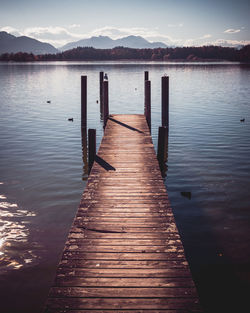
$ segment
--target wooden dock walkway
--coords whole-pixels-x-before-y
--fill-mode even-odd
[[[197,294],[190,272],[162,178],[148,126],[144,115],[112,115],[108,120],[104,135],[77,213],[70,231],[57,272],[54,284],[50,291],[45,313],[64,312],[76,313],[81,312],[167,312],[172,313],[183,312],[201,312]]]

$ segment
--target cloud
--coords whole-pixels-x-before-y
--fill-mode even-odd
[[[172,27],[170,28],[175,27],[183,27],[183,23],[178,23],[180,24],[168,24],[168,27]]]
[[[229,47],[234,47],[248,45],[250,44],[250,40],[233,40],[221,39],[217,39],[216,41],[208,43],[209,44],[222,46]]]
[[[13,27],[9,26],[5,26],[5,27],[0,28],[0,31],[4,31],[9,33],[15,36],[21,36],[24,34],[17,29]]]
[[[115,39],[117,39],[122,37],[131,35],[138,36],[148,37],[157,35],[159,34],[157,30],[158,29],[151,30],[147,28],[143,27],[142,27],[120,28],[111,26],[107,26],[100,28],[96,29],[91,32],[90,33],[91,36],[99,36],[99,35],[112,37],[110,38]]]
[[[228,47],[236,47],[240,46],[249,45],[250,44],[250,40],[235,40],[219,39],[207,41],[201,40],[203,39],[210,38],[213,36],[207,34],[201,37],[194,39],[188,39],[184,41],[183,46],[206,46],[210,45]]]
[[[73,24],[69,25],[69,28],[78,28],[82,25],[78,24]]]
[[[224,33],[231,34],[237,33],[241,31],[241,29],[228,29],[224,31]]]
[[[71,41],[74,41],[79,40],[83,38],[83,34],[74,33],[68,30],[67,28],[63,27],[56,26],[54,27],[51,26],[47,27],[34,27],[26,28],[24,31],[25,35],[31,37],[35,38],[35,39],[50,43],[58,47],[63,45]]]
[[[187,39],[183,41],[182,45],[185,46],[200,46],[204,45],[204,40],[212,37],[212,35],[210,34],[206,34],[202,36],[197,38]]]
[[[202,39],[211,38],[213,36],[210,34],[206,34],[203,36],[199,38]]]

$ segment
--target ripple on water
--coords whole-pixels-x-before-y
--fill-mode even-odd
[[[0,197],[0,273],[4,273],[10,270],[17,269],[30,265],[35,262],[38,258],[33,248],[35,244],[32,245],[28,240],[29,234],[29,230],[28,225],[30,221],[35,215],[35,213],[21,208],[15,203],[10,202],[5,195],[1,194]]]

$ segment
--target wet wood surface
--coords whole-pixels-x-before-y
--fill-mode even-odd
[[[151,137],[144,115],[112,115],[108,120],[104,135],[77,212],[68,237],[46,305],[45,312],[146,312],[184,312],[201,312],[196,289],[186,260],[182,243],[175,222],[159,167]]]

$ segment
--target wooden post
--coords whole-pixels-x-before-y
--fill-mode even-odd
[[[103,115],[104,125],[104,129],[106,126],[107,121],[109,114],[109,105],[108,88],[108,81],[106,80],[104,81],[103,82]]]
[[[165,126],[169,127],[169,77],[167,76],[163,76],[162,79],[162,126]]]
[[[86,128],[87,126],[87,76],[81,76],[81,126],[82,128]]]
[[[96,129],[88,129],[88,172],[89,174],[93,165],[96,153]]]
[[[103,81],[104,73],[102,70],[99,74],[99,78],[100,90],[100,111],[102,115],[103,112]]]
[[[146,82],[145,80],[145,113],[146,119],[151,133],[151,82],[147,80]]]
[[[145,83],[144,84],[144,114],[146,117],[146,109],[145,94],[146,94]],[[148,81],[149,76],[148,71],[144,71],[144,82],[147,81]]]

